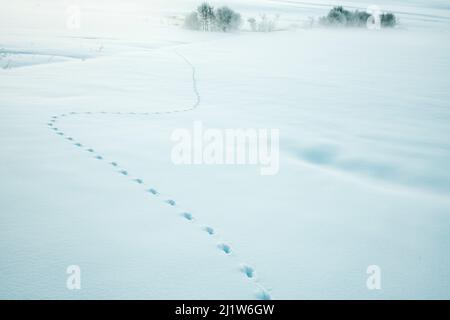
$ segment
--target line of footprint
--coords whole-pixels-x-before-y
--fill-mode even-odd
[[[59,120],[66,117],[76,115],[134,115],[147,116],[157,114],[166,114],[189,111],[197,108],[200,103],[200,95],[197,88],[196,73],[195,68],[187,58],[175,51],[178,56],[182,57],[187,64],[192,68],[193,91],[196,96],[196,102],[188,108],[163,112],[107,112],[103,111],[97,112],[72,112],[65,114],[56,115],[52,116],[47,125],[53,132],[71,142],[74,146],[92,154],[95,159],[108,162],[111,167],[115,168],[117,173],[129,178],[135,183],[145,186],[144,180],[138,177],[132,176],[129,171],[115,161],[107,161],[104,156],[98,153],[92,148],[86,146],[72,137],[68,136],[56,126]],[[190,211],[181,209],[176,201],[172,198],[162,193],[154,187],[146,187],[146,192],[153,196],[160,198],[166,204],[176,209],[180,217],[193,224],[198,223],[197,220]],[[252,281],[257,288],[255,294],[256,298],[263,300],[271,300],[271,295],[258,281],[254,268],[244,263],[238,263],[239,269],[248,280]],[[218,250],[230,257],[236,257],[234,251],[230,245],[223,241],[218,241],[217,246]],[[219,237],[213,227],[204,224],[200,229],[212,237]]]
[[[68,136],[56,126],[59,119],[67,116],[67,114],[62,114],[59,116],[53,116],[47,124],[49,128],[57,134],[73,144],[72,145],[85,151],[92,154],[93,158],[97,160],[101,160],[107,162],[111,167],[115,168],[116,172],[121,175],[129,178],[133,182],[145,186],[144,180],[131,174],[130,171],[121,165],[116,161],[109,161],[94,149],[83,144],[72,137]],[[184,210],[178,205],[177,201],[167,195],[162,193],[156,188],[147,186],[144,190],[151,195],[159,198],[166,204],[176,209],[180,217],[181,218],[191,223],[197,224],[198,222],[194,215],[189,210]],[[244,263],[239,263],[239,269],[244,275],[248,279],[254,282],[258,289],[255,294],[258,299],[265,300],[270,300],[271,296],[268,291],[258,282],[254,268]],[[234,252],[233,248],[228,243],[220,240],[217,244],[218,250],[231,257]],[[211,236],[218,238],[216,230],[212,227],[208,225],[202,225],[201,230]],[[86,112],[82,113],[72,112],[68,115],[77,115],[81,114],[98,115],[102,114],[117,115],[118,113],[114,112]],[[120,114],[148,115],[151,113],[119,113]]]

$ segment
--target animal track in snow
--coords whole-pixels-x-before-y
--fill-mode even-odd
[[[207,226],[203,228],[205,232],[206,231],[209,235],[214,235],[215,231],[214,230],[212,227]]]
[[[169,199],[165,201],[166,203],[172,206],[175,206],[176,204],[176,202],[174,200],[170,199]]]
[[[255,272],[253,268],[247,265],[242,265],[241,269],[244,274],[249,278],[253,278]]]
[[[70,112],[67,115],[94,115],[98,114],[105,115],[143,115],[147,116],[151,114],[171,114],[189,111],[195,109],[199,106],[201,98],[197,87],[196,72],[195,67],[190,62],[190,61],[180,54],[176,53],[192,68],[192,75],[193,91],[196,97],[196,100],[194,104],[186,108],[177,110],[160,112],[143,112],[139,113],[135,112],[104,112],[106,111],[94,112],[89,111],[83,112]],[[241,265],[241,272],[257,286],[258,290],[255,295],[258,299],[265,300],[271,299],[270,295],[258,282],[254,280],[255,276],[255,270],[251,267],[247,265]],[[58,129],[56,125],[60,119],[67,116],[62,113],[59,117],[55,115],[51,117],[51,118],[47,124],[47,127],[59,135],[64,136],[65,134]],[[223,242],[221,242],[216,245],[218,249],[227,255],[236,258],[235,254],[231,256],[232,250],[231,246]],[[125,176],[130,176],[127,170],[126,170],[115,161],[107,162],[112,166],[117,167],[119,173]],[[186,220],[196,224],[197,222],[192,213],[188,211],[185,211],[180,214]],[[164,196],[161,200],[172,207],[176,207],[177,205],[176,201],[171,198]],[[215,230],[209,226],[205,226],[201,229],[211,236],[216,234]],[[103,156],[96,154],[94,148],[87,148],[86,151],[95,154],[94,159],[103,160]],[[154,188],[150,188],[146,190],[153,195],[160,196],[160,192]],[[143,185],[144,183],[143,179],[137,178],[133,178],[132,181]],[[72,145],[79,147],[83,147],[83,143],[77,142]],[[64,138],[72,142],[75,140],[71,137]]]
[[[193,215],[191,213],[187,212],[183,212],[182,215],[186,220],[192,221],[193,219]]]
[[[218,248],[223,251],[223,252],[227,254],[231,254],[231,250],[232,251],[230,246],[224,243],[220,243],[219,245],[218,243]]]
[[[271,295],[264,289],[260,288],[256,293],[256,297],[260,300],[271,300]]]

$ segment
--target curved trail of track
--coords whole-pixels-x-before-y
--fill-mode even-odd
[[[127,115],[146,116],[158,114],[161,115],[192,111],[200,105],[201,97],[197,86],[196,67],[184,56],[176,51],[174,53],[184,60],[192,69],[192,76],[193,92],[196,97],[195,103],[189,107],[169,111],[155,112],[81,112],[70,112],[52,116],[47,125],[50,129],[59,136],[65,139],[79,149],[92,154],[94,159],[105,162],[117,173],[128,178],[128,180],[143,186],[148,194],[159,199],[169,206],[182,218],[194,225],[201,225],[190,211],[182,208],[175,199],[149,185],[142,179],[135,175],[131,174],[131,171],[117,161],[111,159],[107,159],[102,155],[96,152],[95,149],[84,144],[72,137],[65,134],[58,126],[61,120],[70,116],[83,115]],[[269,300],[272,298],[270,294],[259,281],[253,267],[239,261],[234,261],[238,266],[244,277],[254,285],[257,289],[255,293],[256,298],[263,300]],[[237,260],[237,256],[234,253],[234,249],[227,242],[221,241],[219,236],[213,227],[202,224],[201,230],[209,235],[211,240],[217,242],[217,247],[218,251],[228,256],[230,259]]]

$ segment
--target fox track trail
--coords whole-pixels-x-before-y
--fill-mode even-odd
[[[201,99],[197,84],[197,72],[195,66],[183,55],[176,51],[175,54],[183,60],[191,67],[192,87],[195,99],[193,104],[183,108],[167,111],[145,112],[126,112],[116,111],[112,112],[102,111],[69,112],[51,116],[50,120],[47,123],[48,128],[58,136],[63,138],[77,148],[92,155],[93,159],[99,161],[103,161],[112,168],[117,173],[126,178],[132,183],[136,183],[143,186],[145,192],[151,196],[157,198],[167,205],[174,209],[179,218],[184,220],[191,225],[197,226],[200,231],[206,233],[209,239],[216,242],[216,247],[219,252],[230,258],[237,259],[234,249],[227,242],[222,240],[216,229],[206,224],[200,223],[195,217],[192,211],[184,209],[179,206],[178,202],[167,194],[163,193],[153,186],[146,183],[143,179],[138,176],[132,175],[129,170],[114,159],[107,159],[104,155],[99,153],[94,147],[88,146],[75,138],[66,134],[61,128],[61,121],[69,117],[82,116],[96,117],[104,115],[114,116],[129,115],[137,116],[164,115],[191,111],[195,109],[200,105]],[[270,300],[272,297],[268,290],[257,279],[255,270],[246,264],[241,262],[236,262],[238,266],[237,270],[242,273],[245,280],[250,282],[256,289],[254,294],[257,299],[264,300]]]

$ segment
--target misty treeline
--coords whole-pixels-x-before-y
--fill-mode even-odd
[[[337,6],[332,8],[326,16],[320,18],[318,22],[322,25],[329,26],[358,27],[366,27],[371,14],[364,11],[354,10],[356,11],[350,11],[345,9],[341,6]],[[397,19],[395,15],[391,13],[381,13],[379,17],[381,27],[395,27],[397,23]]]
[[[204,31],[218,31],[227,32],[240,29],[244,22],[240,13],[237,12],[226,6],[215,8],[207,2],[204,2],[198,6],[196,10],[187,15],[184,22],[184,26],[189,29]],[[367,27],[373,21],[373,17],[369,12],[356,10],[354,11],[347,10],[340,6],[336,6],[331,9],[326,16],[318,18],[318,24],[323,26],[338,27]],[[261,14],[256,18],[250,17],[245,21],[248,25],[248,30],[256,32],[266,32],[277,31],[276,27],[279,19],[279,15],[269,16],[265,14]],[[395,27],[398,23],[397,17],[392,13],[379,13],[379,19],[380,27],[387,28]],[[310,27],[314,26],[314,19],[311,17]]]
[[[226,32],[240,29],[244,22],[240,13],[237,12],[226,6],[215,8],[206,1],[197,7],[196,11],[191,12],[186,16],[184,26],[189,29],[204,31],[219,31]],[[275,30],[279,15],[272,17],[262,13],[257,19],[252,17],[246,20],[251,31],[258,32],[269,32]]]
[[[233,10],[226,6],[221,7],[216,9],[208,3],[205,2],[198,6],[197,10],[192,12],[186,17],[185,22],[185,27],[195,30],[208,31],[221,31],[225,32],[239,29],[242,23],[241,15]]]

